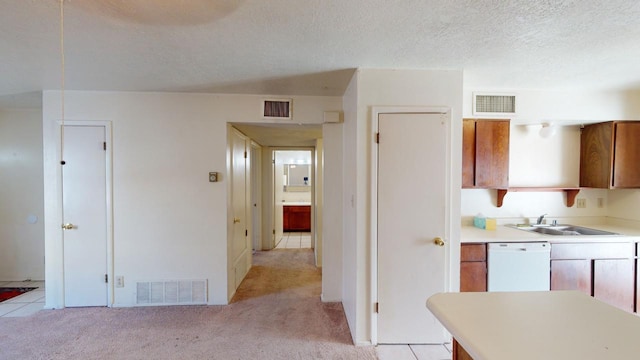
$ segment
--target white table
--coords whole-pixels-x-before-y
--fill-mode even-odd
[[[427,307],[469,354],[475,360],[529,360],[578,359],[582,360],[631,359],[640,359],[640,318],[633,314],[625,312],[577,291],[546,291],[544,292],[496,292],[442,293],[434,295],[427,300]]]

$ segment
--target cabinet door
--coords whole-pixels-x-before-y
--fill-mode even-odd
[[[287,218],[283,221],[287,224],[284,228],[285,231],[310,231],[311,227],[310,206],[286,206],[285,218]]]
[[[472,119],[463,119],[463,130],[462,173],[462,188],[470,188],[475,186],[475,149],[476,145],[475,134],[475,129],[476,121]]]
[[[594,260],[593,277],[593,296],[598,299],[629,312],[634,312],[634,265],[632,259],[608,259],[606,260]]]
[[[607,188],[611,187],[611,169],[613,157],[612,148],[614,135],[612,122],[601,123],[586,125],[581,133],[580,154],[580,187]]]
[[[615,129],[615,149],[613,173],[613,187],[620,188],[636,188],[640,187],[640,122],[617,122]]]
[[[288,232],[286,231],[290,231],[289,216],[289,206],[283,206],[283,231]]]
[[[475,178],[475,186],[483,188],[508,188],[509,143],[509,120],[483,120],[481,121],[476,121],[476,132],[475,137],[476,141]]]
[[[483,261],[481,262],[461,262],[460,271],[460,292],[487,292],[487,263]]]
[[[551,290],[576,290],[584,292],[588,295],[592,295],[591,282],[591,260],[580,259],[576,260],[551,260]]]

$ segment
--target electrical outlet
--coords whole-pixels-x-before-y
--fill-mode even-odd
[[[124,287],[124,277],[122,276],[116,276],[115,279],[115,287],[121,288]]]
[[[597,207],[599,208],[603,208],[604,206],[604,199],[602,198],[597,198]]]
[[[582,198],[578,198],[577,200],[576,198],[577,208],[586,208],[586,199]]]

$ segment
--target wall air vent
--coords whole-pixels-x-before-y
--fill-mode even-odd
[[[207,300],[207,284],[206,280],[174,280],[172,281],[145,281],[136,283],[136,305],[142,306],[149,305],[183,305],[206,304]]]
[[[502,94],[480,93],[473,93],[473,115],[488,115],[495,116],[506,115],[511,116],[516,114],[516,96],[512,94]]]
[[[262,114],[263,118],[276,119],[292,119],[292,99],[266,99],[262,101]]]

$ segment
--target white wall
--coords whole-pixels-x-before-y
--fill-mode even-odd
[[[321,225],[322,239],[322,301],[329,302],[342,301],[343,297],[342,277],[343,271],[343,258],[342,254],[343,236],[343,136],[343,124],[323,124],[323,131],[323,191],[325,195],[323,201],[323,220]]]
[[[315,220],[314,224],[315,236],[315,243],[314,247],[316,266],[322,267],[323,235],[323,223],[324,219],[323,200],[324,195],[323,172],[324,163],[323,162],[323,139],[316,139],[316,148],[314,153],[315,175],[315,200]]]
[[[268,250],[275,247],[274,234],[274,208],[273,204],[274,198],[273,166],[272,162],[273,158],[272,148],[268,147],[262,147],[262,214],[263,218],[262,227],[262,250]]]
[[[512,118],[510,132],[510,147],[509,178],[510,186],[535,187],[579,187],[580,135],[580,124],[603,121],[640,119],[640,93],[636,91],[566,91],[514,89],[497,89],[496,92],[513,93],[517,95],[517,116]],[[613,216],[627,218],[638,211],[633,211],[625,194],[637,194],[632,191],[589,189],[582,189],[577,197],[586,199],[588,207],[578,209],[576,205],[567,209],[565,195],[561,192],[514,192],[506,194],[502,208],[497,208],[495,190],[465,189],[462,192],[462,215],[467,223],[471,217],[481,213],[486,216],[502,218],[532,218],[547,213],[549,218],[560,217],[576,217]],[[486,91],[488,89],[475,89],[464,88],[464,118],[474,118],[472,111],[473,90]],[[556,134],[549,138],[541,138],[538,134],[541,122],[550,122],[559,126]],[[596,207],[598,198],[604,199],[605,206],[601,208]]]
[[[629,220],[640,221],[640,189],[625,189],[621,190],[610,190],[609,193],[607,204],[609,211],[608,215],[612,217]]]
[[[452,202],[449,215],[453,224],[450,228],[450,286],[455,289],[459,281],[459,237],[460,211],[459,207],[461,180],[461,158],[462,78],[462,71],[392,70],[361,69],[356,72],[344,97],[345,130],[344,155],[344,200],[345,232],[343,250],[343,290],[343,303],[354,340],[357,344],[366,344],[371,342],[371,324],[373,300],[371,294],[371,226],[374,216],[371,207],[371,152],[374,132],[371,123],[371,107],[376,106],[445,106],[451,108],[452,123],[451,136],[451,174]]]
[[[357,309],[361,306],[362,298],[359,294],[358,282],[366,282],[365,272],[358,273],[358,262],[366,259],[359,259],[356,220],[356,190],[359,183],[366,188],[367,180],[363,177],[359,182],[357,177],[358,147],[357,141],[358,127],[362,127],[359,123],[359,106],[358,97],[361,72],[356,70],[343,97],[344,124],[340,124],[343,137],[341,146],[342,150],[342,195],[341,212],[342,218],[340,222],[342,226],[341,241],[342,277],[340,283],[342,285],[341,298],[354,343],[358,343],[362,337],[366,341],[367,322],[359,325],[363,320]],[[325,149],[328,153],[328,143]]]
[[[551,121],[559,123],[573,123],[617,120],[630,120],[639,118],[640,110],[640,91],[590,91],[539,89],[482,89],[465,87],[463,103],[463,118],[472,117],[472,100],[474,91],[511,93],[517,96],[516,106],[517,116],[513,118],[516,123],[534,123],[539,124],[544,121]]]
[[[0,280],[44,280],[44,250],[43,201],[42,114],[40,109],[0,109]],[[30,214],[38,218],[32,218],[36,223],[29,223]]]
[[[227,194],[226,180],[227,122],[266,122],[259,115],[260,96],[169,93],[102,92],[66,91],[65,96],[66,120],[107,120],[112,122],[113,144],[114,274],[125,276],[125,288],[115,288],[114,301],[115,306],[133,306],[135,281],[162,279],[209,279],[209,304],[225,304],[227,300]],[[47,293],[46,308],[63,307],[62,286],[61,210],[59,190],[60,174],[55,123],[60,117],[60,92],[45,91],[43,101],[44,159],[45,185],[45,237]],[[337,97],[293,97],[295,109],[293,122],[318,124],[323,122],[323,112],[341,109],[341,99]],[[220,171],[221,182],[208,183],[208,171]]]

